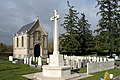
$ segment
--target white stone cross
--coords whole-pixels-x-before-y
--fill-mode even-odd
[[[52,17],[51,18],[52,21],[54,21],[54,27],[55,25],[54,30],[54,39],[53,37],[54,43],[54,50],[53,55],[55,55],[59,54],[58,48],[59,50],[58,44],[59,46],[58,39],[59,38],[58,31],[58,27],[57,22],[59,18],[59,15],[57,14],[58,10],[54,10],[54,16]]]

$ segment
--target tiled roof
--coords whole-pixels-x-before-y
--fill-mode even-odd
[[[48,34],[45,30],[44,28],[39,21],[39,19],[31,23],[27,24],[23,26],[22,27],[17,33],[18,34],[25,33],[27,31],[28,33],[30,29],[31,30],[34,25],[38,22],[39,24],[40,29],[41,29],[44,34],[44,35],[48,35]]]
[[[25,25],[16,33],[19,34],[22,32],[23,32],[23,33],[27,31],[34,25],[36,21],[33,22]]]

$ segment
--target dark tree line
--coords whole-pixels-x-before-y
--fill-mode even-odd
[[[111,54],[113,53],[111,52],[120,52],[120,6],[119,2],[120,0],[97,0],[98,3],[96,7],[100,8],[99,9],[99,12],[96,14],[101,16],[101,18],[98,23],[98,29],[97,29],[93,32],[97,33],[94,37],[92,34],[92,30],[90,30],[91,25],[86,18],[85,14],[83,13],[80,14],[75,8],[74,10],[74,6],[72,6],[67,2],[69,9],[67,14],[65,14],[64,21],[65,22],[61,25],[66,31],[65,33],[61,34],[60,39],[60,50],[63,52],[70,52],[71,54],[75,52],[80,52],[85,53],[89,51],[107,52]]]
[[[12,46],[1,43],[0,44],[0,53],[11,52],[13,51],[13,47]]]

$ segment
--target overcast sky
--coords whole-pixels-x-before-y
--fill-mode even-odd
[[[39,16],[40,21],[42,25],[43,25],[45,29],[48,33],[49,35],[49,39],[51,39],[53,35],[53,28],[54,26],[52,21],[50,21],[50,17],[54,16],[53,15],[53,10],[56,9],[59,11],[60,16],[59,25],[63,23],[63,20],[64,16],[68,11],[67,0],[0,0],[0,42],[2,41],[3,43],[12,45],[12,40],[13,34],[14,34],[24,25],[28,23],[32,22],[37,18],[35,17]],[[97,4],[96,0],[69,0],[71,5],[72,5],[77,9],[79,13],[85,13],[86,17],[91,25],[91,29],[93,30],[97,28],[96,26],[98,21],[100,17],[95,15],[98,11],[98,8],[95,8],[95,7]],[[61,33],[63,32],[63,28],[60,27],[59,32]]]

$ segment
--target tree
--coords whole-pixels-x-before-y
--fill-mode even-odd
[[[70,52],[72,55],[72,51],[73,52],[77,50],[78,43],[76,39],[76,35],[77,37],[76,32],[75,30],[77,26],[77,22],[78,16],[77,17],[78,13],[77,10],[74,9],[74,6],[70,6],[69,2],[67,2],[69,9],[69,10],[68,14],[65,14],[64,21],[64,23],[60,26],[65,27],[63,28],[67,31],[65,33],[60,36],[60,44],[62,45],[62,49],[64,49],[66,51]]]
[[[100,14],[101,18],[99,21],[99,25],[98,23],[99,29],[95,30],[98,32],[99,32],[101,36],[103,36],[103,34],[101,35],[101,33],[105,31],[105,29],[108,33],[108,39],[104,39],[106,40],[107,43],[108,41],[109,47],[109,53],[112,54],[113,50],[113,45],[115,42],[115,37],[116,39],[115,35],[118,34],[120,35],[120,29],[119,31],[120,27],[120,6],[118,2],[120,1],[120,0],[97,0],[98,4],[97,3],[97,8],[98,6],[100,11],[96,14]],[[118,35],[117,38],[119,37]]]
[[[2,47],[4,46],[2,45],[4,44],[0,43],[0,54],[3,50]]]
[[[7,52],[13,52],[13,46],[4,44],[2,43],[0,43],[0,53]]]
[[[64,23],[62,25],[66,31],[65,33],[60,36],[60,48],[61,46],[60,50],[63,51],[72,52],[70,53],[75,52],[81,52],[85,53],[86,51],[90,50],[90,49],[92,46],[92,30],[90,30],[90,26],[91,26],[86,18],[84,13],[81,13],[81,17],[78,17],[79,12],[78,14],[77,10],[73,9],[74,7],[75,6],[70,6],[68,1],[69,12],[70,13],[66,14],[64,18],[65,18]]]
[[[50,40],[48,42],[48,52],[53,52],[53,42],[54,41]]]
[[[86,14],[82,13],[81,14],[82,17],[79,19],[78,20],[77,33],[78,34],[77,39],[79,43],[79,51],[81,51],[85,53],[88,49],[89,47],[90,49],[92,38],[92,30],[90,30],[90,26],[91,26],[88,21],[87,19],[86,21],[85,15]]]
[[[94,48],[95,51],[102,52],[108,52],[109,48],[107,47],[109,46],[108,41],[108,32],[106,31],[102,31],[101,33],[95,36],[94,36],[93,40],[95,45]]]

